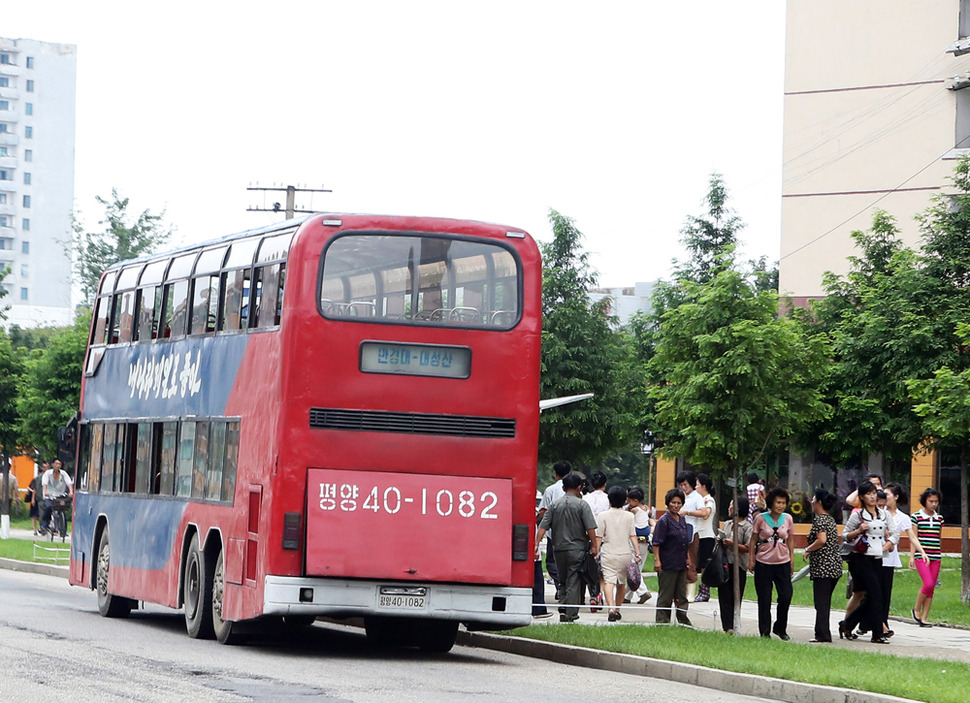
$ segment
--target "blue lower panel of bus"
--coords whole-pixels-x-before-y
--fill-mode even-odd
[[[138,498],[121,495],[99,495],[79,492],[76,496],[72,540],[72,553],[76,560],[83,551],[88,562],[93,562],[95,529],[100,515],[106,517],[110,534],[112,567],[141,570],[162,570],[174,553],[174,547],[188,502],[175,500]]]

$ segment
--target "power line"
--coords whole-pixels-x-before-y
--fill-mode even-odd
[[[277,213],[284,212],[286,219],[292,218],[295,213],[310,214],[317,212],[316,210],[298,209],[295,204],[296,193],[331,193],[332,189],[312,189],[299,187],[291,185],[266,187],[257,185],[247,187],[247,191],[277,192],[286,192],[286,202],[285,209],[282,207],[280,202],[274,202],[272,207],[248,207],[246,211],[259,212],[273,212]]]

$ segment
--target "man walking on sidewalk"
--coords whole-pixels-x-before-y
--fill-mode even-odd
[[[582,569],[587,551],[596,556],[596,523],[589,505],[579,497],[583,480],[578,474],[570,473],[563,478],[562,485],[565,495],[553,504],[542,516],[536,541],[536,554],[539,550],[538,543],[551,528],[553,548],[561,582],[560,597],[560,622],[572,622],[578,620],[583,591]]]

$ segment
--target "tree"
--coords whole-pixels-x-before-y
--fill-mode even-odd
[[[5,278],[10,272],[10,266],[0,266],[0,301],[8,294],[7,289],[2,285]],[[0,315],[0,320],[4,320],[7,318],[6,311],[9,310],[9,305],[0,302]]]
[[[90,314],[81,314],[73,326],[59,330],[51,339],[47,349],[34,349],[26,362],[20,392],[16,405],[20,415],[20,432],[23,442],[37,449],[43,456],[51,457],[56,455],[58,428],[63,427],[78,409],[84,357],[90,323]]]
[[[778,316],[778,294],[759,290],[726,259],[718,263],[719,272],[706,284],[682,281],[685,302],[663,313],[650,366],[653,380],[648,393],[656,403],[655,432],[663,439],[662,453],[707,467],[713,475],[733,479],[735,501],[743,472],[757,461],[769,443],[786,440],[803,423],[822,417],[829,411],[817,390],[828,353],[823,339],[806,333],[799,319]],[[740,597],[736,572],[735,577],[736,602],[735,623],[740,621]]]
[[[19,421],[16,402],[22,366],[19,357],[3,329],[0,329],[0,466],[5,473],[9,466],[9,458],[16,452],[19,445]]]
[[[701,217],[689,216],[681,232],[681,241],[689,252],[691,258],[677,274],[677,279],[688,279],[700,283],[704,283],[712,279],[725,265],[724,252],[733,249],[738,243],[737,235],[744,226],[743,222],[728,205],[728,192],[722,176],[713,172],[709,179],[709,189],[704,199],[705,215]]]
[[[551,209],[549,216],[553,229],[553,242],[543,245],[543,320],[540,391],[543,398],[593,392],[594,398],[548,411],[541,416],[539,453],[542,462],[563,458],[579,462],[595,461],[624,446],[635,433],[636,411],[628,380],[633,371],[627,338],[614,327],[614,319],[608,314],[608,301],[595,303],[590,301],[588,292],[596,283],[596,275],[589,265],[588,256],[581,248],[582,234],[571,219]]]
[[[116,189],[112,189],[110,201],[97,195],[96,201],[105,208],[105,217],[97,224],[105,226],[102,232],[88,232],[77,214],[73,217],[75,274],[87,306],[93,305],[101,275],[105,269],[116,262],[152,253],[167,241],[172,231],[163,223],[164,211],[160,214],[153,214],[147,209],[136,215],[131,215],[128,210],[130,199],[121,197]]]

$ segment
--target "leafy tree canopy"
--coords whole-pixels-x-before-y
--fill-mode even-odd
[[[121,197],[116,189],[112,189],[110,201],[97,195],[96,200],[105,209],[104,219],[98,222],[104,229],[96,232],[87,231],[77,213],[73,218],[75,274],[86,303],[92,306],[102,272],[112,264],[151,253],[168,240],[172,230],[163,223],[164,213],[154,214],[147,209],[135,215],[129,212],[129,199]]]

